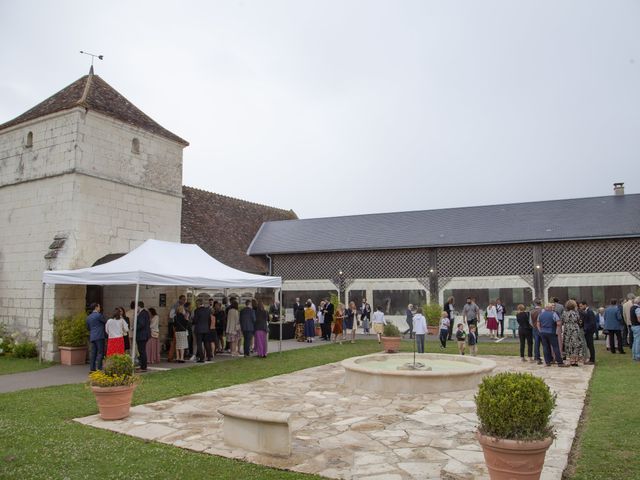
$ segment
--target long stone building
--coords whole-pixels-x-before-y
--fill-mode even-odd
[[[340,217],[267,222],[260,229],[248,250],[248,254],[267,257],[271,262],[273,274],[283,276],[283,293],[285,305],[293,302],[294,297],[318,299],[340,291],[343,299],[360,301],[365,295],[372,304],[383,306],[389,315],[403,315],[407,305],[436,301],[441,304],[451,295],[460,309],[466,296],[475,296],[482,308],[491,299],[500,297],[510,310],[520,303],[529,304],[533,297],[547,298],[551,297],[584,299],[596,306],[638,290],[640,283],[640,194],[624,194],[623,184],[616,184],[614,195],[591,198]]]
[[[263,221],[296,218],[294,213],[182,186],[183,149],[189,144],[151,119],[92,71],[16,118],[0,125],[0,322],[35,338],[39,332],[42,272],[46,269],[76,269],[103,263],[129,252],[149,238],[197,244],[232,267],[263,273],[268,269],[265,260],[247,257],[245,251]],[[60,286],[46,287],[43,337],[45,358],[55,358],[57,350],[53,337],[52,318],[82,312],[90,301],[100,301],[108,311],[119,305],[128,305],[133,293],[130,287]],[[155,306],[165,321],[167,309],[181,291],[170,288],[143,288],[142,299],[149,305]]]

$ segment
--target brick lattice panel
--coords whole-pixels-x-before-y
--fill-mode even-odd
[[[408,278],[427,277],[429,269],[428,249],[403,249],[397,250],[359,251],[315,253],[291,255],[273,255],[273,262],[274,275],[281,276],[285,279],[331,279],[337,276],[338,272],[342,271],[345,278]]]
[[[528,244],[509,244],[507,245],[498,245],[442,248],[438,248],[438,275],[444,277],[487,276],[522,275],[530,275],[534,272],[532,246]]]
[[[627,272],[640,270],[640,239],[619,239],[617,240],[586,241],[547,243],[543,245],[544,271],[549,274],[570,273],[615,272]]]

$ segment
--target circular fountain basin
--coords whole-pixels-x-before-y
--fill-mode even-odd
[[[495,362],[491,360],[477,357],[431,353],[423,354],[416,354],[416,362],[425,365],[421,368],[412,369],[414,354],[406,354],[374,354],[346,359],[341,364],[345,370],[345,384],[352,387],[380,393],[436,393],[475,389],[485,375],[491,373],[496,366]]]

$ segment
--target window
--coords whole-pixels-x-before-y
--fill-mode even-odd
[[[383,311],[386,315],[405,315],[408,304],[412,304],[416,307],[426,304],[426,292],[423,290],[374,290],[371,304],[373,308],[382,307]]]
[[[301,303],[304,304],[307,299],[311,299],[316,306],[320,304],[321,300],[326,299],[324,298],[330,299],[332,295],[337,295],[337,291],[319,290],[291,290],[282,292],[282,304],[284,308],[292,308],[296,298],[299,298]]]
[[[30,148],[33,147],[33,132],[29,131],[26,138],[26,142],[25,146],[26,148]]]
[[[137,138],[133,138],[132,143],[131,152],[135,154],[139,154],[140,152],[140,143],[138,139]]]

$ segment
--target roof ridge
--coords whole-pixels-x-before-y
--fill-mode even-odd
[[[299,218],[296,220],[315,220],[338,219],[343,219],[359,217],[372,217],[386,215],[413,214],[427,212],[436,212],[473,209],[485,208],[508,207],[512,207],[520,205],[527,205],[539,203],[563,202],[604,199],[618,199],[631,196],[638,196],[640,193],[626,193],[623,195],[604,195],[592,197],[577,197],[561,199],[536,200],[524,202],[505,203],[449,207],[427,209],[381,212],[352,214],[348,215],[338,215],[322,217]],[[291,220],[274,220],[268,222],[286,222]]]
[[[236,200],[244,203],[266,208],[286,213],[293,213],[295,216],[295,212],[291,209],[289,210],[264,204],[259,203],[246,200],[215,192],[208,191],[201,188],[189,186],[187,185],[183,185],[183,188],[188,188],[193,190],[197,190],[202,192],[233,200]]]
[[[87,76],[87,80],[81,97],[76,104],[79,106],[83,106],[87,107],[86,102],[87,97],[90,89],[91,88],[92,80],[94,75],[93,72],[93,68],[91,68],[90,72]]]

